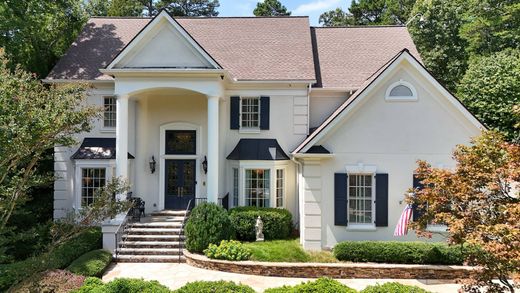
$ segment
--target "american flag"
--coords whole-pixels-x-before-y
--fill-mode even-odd
[[[397,224],[394,232],[394,236],[403,236],[407,234],[408,230],[408,225],[410,221],[412,214],[412,207],[409,203],[404,209],[401,215]]]

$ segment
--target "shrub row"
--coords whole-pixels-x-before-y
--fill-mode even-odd
[[[465,251],[459,246],[449,246],[445,244],[439,243],[411,242],[381,241],[346,241],[337,244],[333,249],[333,253],[336,258],[341,261],[364,262],[389,263],[404,264],[433,264],[456,265],[461,265],[464,260]]]
[[[233,229],[235,238],[242,241],[252,241],[256,240],[255,227],[256,221],[259,216],[261,217],[263,224],[263,232],[265,240],[284,239],[289,238],[292,228],[292,215],[287,209],[271,208],[241,207],[230,209],[229,216]]]
[[[211,244],[217,244],[224,240],[228,240],[232,238],[243,241],[252,241],[256,239],[255,228],[257,217],[260,216],[264,224],[263,231],[265,240],[281,239],[285,239],[289,237],[292,229],[292,216],[289,210],[274,208],[238,207],[230,210],[229,213],[223,208],[211,203],[203,203],[194,208],[191,213],[185,228],[186,238],[186,248],[191,252],[196,252],[201,253]]]
[[[256,292],[249,286],[227,281],[201,281],[191,282],[176,290],[172,291],[155,281],[145,281],[141,279],[129,279],[125,278],[117,279],[107,283],[103,283],[99,278],[87,278],[83,286],[72,293],[76,293],[156,293],[168,293],[172,292],[179,293],[252,293]],[[312,293],[356,293],[357,291],[335,280],[328,278],[320,278],[315,281],[311,281],[294,286],[285,286],[268,289],[264,293],[299,293],[303,292]],[[415,286],[403,285],[399,283],[393,282],[380,285],[369,286],[360,292],[363,293],[427,293],[429,292]]]
[[[101,277],[103,273],[108,266],[112,260],[112,255],[109,251],[98,249],[86,253],[81,256],[77,259],[72,262],[67,268],[67,270],[73,273],[84,276],[89,277]]]
[[[92,250],[101,248],[101,242],[102,236],[100,228],[90,228],[75,238],[70,240],[55,248],[50,252],[18,262],[4,265],[0,265],[0,292],[4,292],[11,286],[36,273],[51,269],[62,269],[66,267],[73,261],[85,253]]]

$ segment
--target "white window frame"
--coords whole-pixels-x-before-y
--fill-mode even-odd
[[[244,133],[259,133],[260,131],[261,115],[261,98],[258,96],[243,96],[245,97],[240,97],[239,110],[239,132]],[[250,100],[248,99],[253,99],[258,101],[258,126],[254,127],[255,126],[245,127],[243,125],[243,101],[246,100]],[[255,112],[250,112],[253,113]]]
[[[413,102],[418,100],[418,96],[417,92],[415,88],[412,84],[408,82],[403,80],[399,80],[388,87],[385,94],[385,100],[391,102]],[[393,89],[398,86],[404,86],[408,88],[409,88],[412,93],[412,96],[391,96],[390,94]]]
[[[73,206],[74,210],[80,210],[83,208],[82,203],[82,170],[92,168],[105,168],[105,183],[109,182],[113,177],[115,173],[115,160],[75,160],[75,171],[74,190],[75,198]]]
[[[116,126],[117,114],[117,101],[116,103],[117,98],[115,96],[105,95],[106,96],[102,96],[103,114],[102,124],[102,128],[106,130],[115,130]],[[107,122],[105,115],[108,112],[113,112],[111,111],[106,111],[106,105],[105,103],[106,99],[112,99],[114,102],[113,106],[114,108],[113,114],[114,120],[113,118],[114,124],[113,126],[107,126],[106,124],[106,120]]]
[[[375,223],[376,211],[376,202],[375,204],[376,188],[377,184],[376,179],[377,167],[374,165],[367,165],[360,163],[356,165],[346,165],[345,168],[347,175],[347,209],[346,213],[347,219],[347,230],[362,231],[375,231],[376,229]],[[349,200],[350,196],[349,181],[350,177],[355,175],[368,175],[372,176],[372,192],[371,196],[372,204],[372,219],[371,223],[351,223],[349,216]]]
[[[230,177],[230,182],[231,190],[230,194],[232,194],[233,184],[233,169],[236,168],[239,170],[238,176],[239,178],[238,185],[239,197],[238,206],[246,206],[245,191],[246,169],[270,169],[270,194],[269,207],[276,208],[276,169],[284,169],[284,196],[283,201],[285,206],[287,195],[287,168],[288,163],[284,160],[285,161],[238,161],[235,163],[231,164],[229,171]]]
[[[285,168],[276,168],[275,171],[276,172],[275,177],[275,194],[274,198],[275,202],[275,206],[278,208],[284,208],[286,200],[285,201],[286,193],[286,172]],[[280,171],[282,176],[281,179],[281,188],[279,188],[278,184],[280,179],[278,175],[279,170]],[[279,193],[278,195],[279,190],[281,193],[281,205],[278,205]]]
[[[246,196],[247,184],[246,185],[247,177],[247,173],[255,171],[263,171],[264,173],[261,179],[257,178],[252,178],[252,180],[261,181],[265,183],[263,188],[264,192],[268,191],[268,197],[265,197],[264,193],[264,205],[265,203],[265,198],[267,198],[267,205],[259,206],[258,203],[260,200],[257,193],[257,197],[256,199],[257,203],[256,207],[272,207],[273,203],[273,192],[272,169],[268,168],[244,168],[244,185],[243,189],[245,206],[254,206],[252,205],[248,205],[248,200],[253,198]],[[266,189],[265,182],[267,182],[269,186]],[[266,176],[265,171],[267,171],[270,173]]]

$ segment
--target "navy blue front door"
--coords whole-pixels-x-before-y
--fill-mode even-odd
[[[186,209],[187,206],[190,199],[192,199],[192,206],[195,196],[195,183],[196,185],[195,176],[195,160],[165,160],[165,205],[165,209],[182,210]]]

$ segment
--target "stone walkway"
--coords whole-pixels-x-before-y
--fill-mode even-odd
[[[220,280],[233,281],[237,283],[247,284],[259,292],[269,288],[285,285],[295,285],[311,279],[296,278],[268,277],[230,273],[196,268],[183,263],[118,263],[111,265],[103,277],[103,281],[107,282],[116,278],[142,278],[146,280],[156,280],[172,289],[176,289],[184,285],[189,282],[202,280],[207,281],[216,281]],[[361,290],[370,285],[393,281],[397,281],[403,284],[418,286],[432,292],[440,292],[445,293],[456,292],[461,287],[456,284],[444,282],[439,280],[426,280],[384,279],[339,279],[340,282],[356,290]]]

